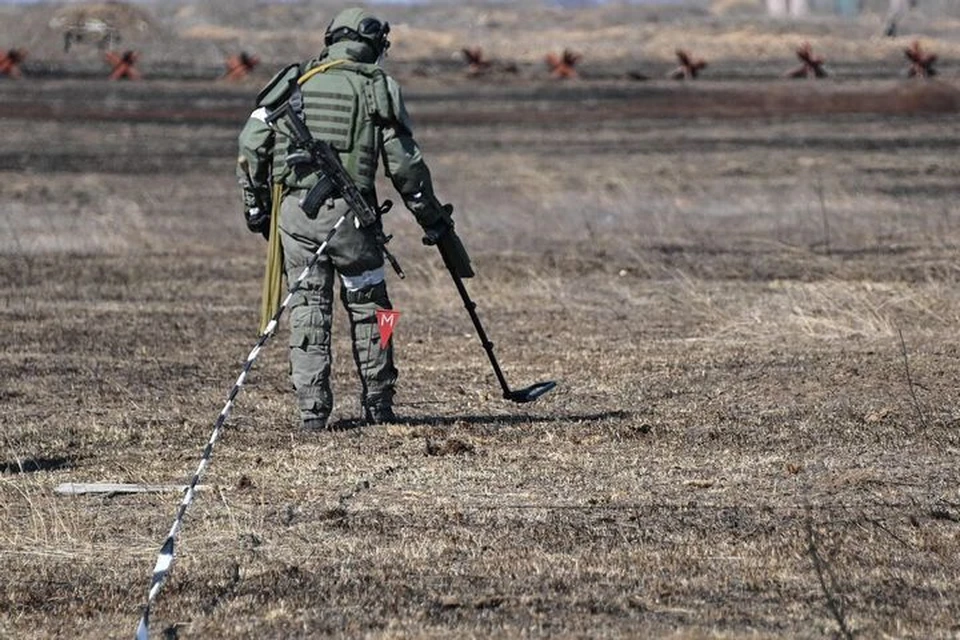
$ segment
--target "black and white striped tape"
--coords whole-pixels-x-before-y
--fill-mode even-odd
[[[186,491],[177,511],[174,522],[160,550],[153,574],[147,600],[136,633],[136,640],[148,640],[150,610],[172,566],[175,552],[175,540],[182,526],[185,514],[194,498],[197,485],[209,465],[214,447],[220,436],[228,416],[253,364],[267,341],[275,332],[280,318],[307,276],[327,248],[331,240],[339,228],[353,213],[349,211],[337,220],[313,255],[309,262],[297,279],[289,288],[286,296],[271,319],[244,363],[241,372],[228,396],[227,400],[216,420],[212,434],[204,450],[198,467]]]

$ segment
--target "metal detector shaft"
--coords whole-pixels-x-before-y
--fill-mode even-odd
[[[451,276],[479,337],[503,392],[503,398],[519,403],[531,402],[553,389],[556,385],[554,381],[541,382],[519,390],[511,390],[504,375],[493,350],[494,344],[489,340],[476,311],[477,305],[470,297],[461,277],[457,273],[449,257],[440,244],[437,245],[446,267]]]
[[[451,266],[445,253],[441,251],[446,266],[449,272],[480,339],[483,347],[486,352],[498,381],[502,389],[505,398],[509,397],[510,389],[495,356],[493,349],[494,345],[488,338],[476,311],[477,304],[472,301],[461,278]]]

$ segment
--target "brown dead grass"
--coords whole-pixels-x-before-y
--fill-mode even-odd
[[[335,319],[336,433],[302,435],[287,382],[283,333],[264,351],[230,421],[180,538],[175,569],[154,610],[153,633],[191,637],[833,637],[840,627],[827,598],[843,603],[846,625],[863,637],[951,637],[958,617],[957,326],[956,115],[876,114],[695,119],[629,115],[640,92],[590,94],[575,86],[545,90],[408,84],[419,136],[443,198],[457,203],[456,219],[480,275],[469,285],[512,385],[557,378],[560,388],[532,406],[505,404],[450,282],[404,212],[386,220],[410,276],[390,292],[403,315],[397,332],[402,425],[356,429],[356,388],[342,312]],[[230,161],[249,97],[241,89],[159,83],[128,87],[52,82],[4,91],[5,104],[41,106],[69,96],[163,111],[171,102],[228,105],[239,121],[41,120],[11,115],[0,183],[0,469],[0,636],[99,638],[133,633],[159,546],[175,512],[177,495],[57,497],[51,489],[63,481],[184,483],[194,469],[216,416],[254,338],[263,242],[242,231]],[[578,115],[572,121],[495,119],[538,102]],[[814,570],[808,530],[836,580],[825,594]],[[430,114],[460,103],[486,117],[458,124]],[[60,141],[54,150],[36,149],[37,137]],[[911,393],[899,337],[907,348]]]

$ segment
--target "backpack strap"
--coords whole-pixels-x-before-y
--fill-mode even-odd
[[[297,79],[297,84],[301,86],[317,74],[323,73],[332,68],[348,62],[348,60],[342,59],[338,59],[318,66],[311,69]]]

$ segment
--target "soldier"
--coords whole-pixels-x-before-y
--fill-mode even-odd
[[[389,24],[359,8],[344,9],[328,26],[322,55],[300,67],[285,70],[277,76],[296,74],[304,121],[314,137],[328,142],[338,153],[341,162],[369,202],[376,205],[375,175],[381,156],[389,179],[425,232],[424,242],[435,243],[453,230],[450,215],[434,195],[430,173],[415,142],[398,84],[379,65],[389,45]],[[340,297],[349,315],[355,362],[361,383],[364,418],[370,425],[394,422],[393,401],[397,374],[392,343],[381,349],[376,313],[378,309],[391,309],[385,280],[383,248],[374,230],[341,224],[325,252],[290,304],[290,371],[304,429],[324,430],[334,403],[330,384],[332,311],[334,280],[340,276]],[[258,96],[258,105],[240,135],[240,178],[244,193],[245,216],[249,230],[266,234],[270,224],[271,181],[278,187],[272,194],[281,196],[278,225],[288,283],[298,277],[337,220],[348,210],[343,200],[335,195],[310,218],[298,203],[317,179],[315,174],[301,176],[287,168],[285,143],[264,123],[267,115],[284,91],[276,78]]]

